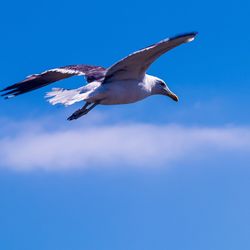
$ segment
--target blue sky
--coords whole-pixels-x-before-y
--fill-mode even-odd
[[[195,41],[175,49],[162,57],[150,68],[149,73],[164,79],[181,100],[178,104],[165,97],[155,96],[133,105],[99,107],[77,122],[70,123],[65,119],[80,106],[70,107],[50,106],[43,98],[45,92],[50,90],[51,86],[12,100],[0,100],[0,119],[1,123],[0,138],[0,248],[5,250],[20,249],[52,250],[85,249],[158,249],[193,250],[250,249],[250,218],[249,179],[250,149],[249,86],[250,78],[249,71],[250,59],[249,9],[250,5],[248,1],[166,1],[129,1],[124,2],[110,1],[44,1],[39,2],[27,1],[2,3],[0,12],[1,30],[1,87],[5,86],[20,80],[28,75],[59,66],[80,63],[108,66],[131,52],[170,36],[191,31],[200,32]],[[56,87],[68,87],[80,86],[82,78],[74,78],[52,85]]]

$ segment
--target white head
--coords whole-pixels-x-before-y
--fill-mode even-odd
[[[162,79],[152,76],[146,75],[150,78],[148,80],[150,81],[151,89],[151,94],[153,95],[157,94],[164,95],[169,97],[175,101],[177,102],[179,97],[172,92],[171,92],[167,85]]]

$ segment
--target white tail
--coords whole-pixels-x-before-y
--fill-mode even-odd
[[[47,93],[45,97],[46,98],[48,98],[48,100],[52,105],[59,104],[59,103],[64,105],[67,106],[71,105],[77,102],[84,100],[85,96],[86,98],[86,93],[81,93],[81,89],[82,88],[69,90],[61,88],[53,88],[52,91]]]

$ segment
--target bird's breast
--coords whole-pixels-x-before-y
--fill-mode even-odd
[[[150,95],[149,91],[147,91],[147,90],[142,82],[128,80],[126,81],[121,81],[113,82],[105,84],[102,85],[102,89],[103,87],[105,92],[105,97],[101,102],[101,104],[105,105],[120,104],[126,104],[136,102],[145,98]]]

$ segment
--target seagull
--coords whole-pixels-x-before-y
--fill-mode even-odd
[[[146,72],[150,65],[162,55],[172,49],[184,43],[193,41],[197,33],[192,32],[165,39],[157,43],[135,52],[131,54],[107,68],[99,66],[84,65],[82,64],[59,67],[45,71],[39,74],[34,74],[27,77],[22,81],[7,87],[1,90],[3,96],[7,99],[35,90],[60,80],[75,76],[84,76],[86,80],[87,85],[74,89],[54,88],[49,92],[45,96],[52,105],[61,104],[68,106],[78,102],[84,102],[84,106],[73,113],[67,120],[74,120],[88,113],[98,105],[109,105],[134,103],[152,95],[162,95],[167,96],[177,102],[179,97],[173,93],[162,79],[148,74]]]

